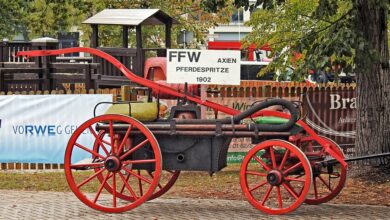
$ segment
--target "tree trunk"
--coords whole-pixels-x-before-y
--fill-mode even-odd
[[[355,151],[356,155],[366,155],[376,153],[390,152],[390,81],[387,24],[388,5],[382,0],[355,0],[355,5],[357,9],[357,28],[360,29],[360,41],[365,44],[360,44],[356,51],[357,93],[357,134]],[[381,158],[362,162],[363,165],[367,165],[384,168],[389,166],[390,162],[390,158]]]

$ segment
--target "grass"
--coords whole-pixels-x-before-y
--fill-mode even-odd
[[[70,191],[63,171],[43,172],[44,171],[32,172],[22,172],[0,171],[0,189],[6,190],[21,190],[44,191],[56,191],[63,192]],[[224,171],[216,173],[210,178],[210,175],[206,172],[202,172],[186,171],[182,172],[178,180],[175,184],[175,187],[182,188],[197,188],[202,187],[211,188],[221,186],[226,186],[230,184],[239,184],[239,164],[234,164],[224,169]],[[89,172],[84,172],[78,177],[83,178],[87,177],[92,174]]]
[[[163,196],[166,198],[178,197],[197,198],[222,199],[245,200],[240,187],[239,172],[240,164],[233,164],[211,176],[206,172],[185,171],[181,173],[179,178],[173,187]],[[40,191],[49,191],[70,192],[69,188],[63,172],[20,172],[0,171],[0,190],[17,190]],[[348,178],[346,186],[338,197],[330,202],[335,203],[360,204],[385,205],[390,206],[390,181],[378,183],[372,181],[368,182],[360,179],[356,179]],[[81,177],[85,178],[92,173],[83,172]],[[95,192],[94,188],[92,187],[86,191]]]

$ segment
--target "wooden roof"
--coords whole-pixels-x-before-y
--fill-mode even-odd
[[[174,24],[178,24],[179,22],[164,12],[158,9],[106,9],[83,21],[84,24],[96,24],[119,25],[126,25],[130,26],[147,25],[162,25],[170,23]]]

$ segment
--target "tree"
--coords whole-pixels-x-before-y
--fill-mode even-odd
[[[180,22],[180,25],[173,27],[173,40],[181,29],[194,32],[195,37],[202,41],[208,29],[219,23],[228,22],[232,6],[224,8],[217,13],[211,13],[203,10],[201,0],[169,0],[165,1],[157,0],[128,0],[124,1],[110,0],[38,0],[26,1],[20,0],[10,1],[0,0],[0,37],[5,38],[5,37],[12,38],[15,34],[23,32],[26,39],[31,39],[44,36],[56,38],[59,32],[66,32],[77,29],[84,33],[82,39],[86,45],[88,45],[91,32],[90,25],[85,25],[81,24],[82,21],[107,8],[157,8],[162,10]],[[117,26],[103,25],[99,28],[101,46],[120,46],[122,41],[121,36],[121,27]],[[147,46],[155,47],[160,45],[165,33],[162,26],[146,27],[143,28],[145,38],[143,42]],[[135,42],[135,37],[129,39],[130,45]]]
[[[22,6],[23,2],[22,0],[9,1],[5,0],[0,0],[0,41],[4,38],[8,38],[11,36],[15,35],[19,32],[21,32],[21,27],[22,25],[21,20],[23,16],[23,10]]]
[[[356,19],[357,25],[362,29],[356,29],[359,37],[363,41],[359,42],[361,46],[356,48],[356,70],[360,72],[357,76],[357,114],[358,118],[357,123],[357,129],[356,150],[357,154],[364,154],[386,152],[390,152],[390,128],[389,124],[390,120],[390,79],[389,62],[388,31],[387,22],[390,2],[378,0],[357,0],[353,3],[356,10]],[[377,163],[373,165],[389,165],[390,161],[383,158],[375,162]]]
[[[283,69],[287,66],[292,65],[296,68],[295,78],[299,78],[308,73],[308,69],[325,70],[336,67],[335,71],[353,72],[357,73],[357,135],[355,148],[357,156],[390,151],[390,97],[390,82],[388,36],[388,16],[390,0],[257,0],[252,6],[248,0],[234,0],[236,7],[243,7],[253,9],[259,6],[262,8],[254,13],[249,24],[253,27],[253,31],[246,40],[261,45],[268,42],[272,48],[280,53],[279,57],[269,68]],[[390,166],[390,160],[383,158],[375,160],[371,160],[369,165],[385,167]],[[214,11],[224,6],[226,2],[219,0],[213,0],[214,4],[209,3],[209,10]],[[302,57],[298,60],[294,59],[294,52],[302,53]]]
[[[25,39],[29,39],[46,36],[51,37],[57,37],[58,32],[65,32],[70,30],[70,28],[79,22],[82,12],[78,7],[83,0],[77,0],[67,1],[63,0],[59,1],[53,0],[40,0],[26,1],[20,0],[10,1],[0,0],[0,24],[5,26],[0,28],[0,37],[12,38],[17,34],[23,34]]]
[[[219,13],[211,13],[203,10],[201,0],[169,0],[165,1],[157,0],[131,0],[127,1],[105,0],[87,0],[83,2],[81,7],[84,8],[84,15],[82,19],[85,19],[106,8],[156,8],[162,10],[180,22],[180,25],[173,26],[172,39],[176,39],[178,32],[183,29],[194,32],[195,38],[202,41],[209,28],[214,26],[219,23],[224,23],[228,22],[231,11],[233,9],[232,5],[217,11]],[[116,46],[121,45],[121,35],[120,27],[110,26],[101,26],[101,44],[105,45]],[[160,30],[164,28],[157,26],[149,27],[145,26],[143,29],[145,39],[142,40],[147,47],[158,47],[163,41],[165,32]],[[84,33],[85,41],[88,41],[91,30],[89,25],[82,25],[81,28]],[[130,44],[135,43],[135,39],[130,39]],[[232,0],[226,0],[230,2]]]

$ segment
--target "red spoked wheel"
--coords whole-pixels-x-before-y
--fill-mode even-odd
[[[306,196],[309,191],[312,180],[311,166],[306,157],[300,149],[291,143],[281,140],[267,140],[257,145],[248,152],[243,161],[240,172],[240,182],[242,190],[250,203],[259,210],[268,214],[285,214],[291,212],[300,206],[305,200]],[[298,178],[292,177],[297,174],[302,176]]]
[[[78,198],[84,203],[92,208],[106,212],[121,212],[133,209],[149,199],[158,186],[162,168],[162,160],[159,146],[153,134],[140,122],[127,116],[119,115],[102,115],[88,120],[75,130],[68,143],[65,154],[64,168],[67,181],[71,189]],[[103,130],[108,134],[106,138],[100,136],[96,131],[99,126]],[[120,124],[127,128],[123,131],[115,129],[115,124]],[[99,153],[94,147],[94,142],[98,140],[101,151]],[[131,201],[120,198],[123,196],[133,197]],[[142,192],[138,191],[140,182],[143,185]],[[152,177],[147,172],[153,172]],[[141,172],[134,172],[135,168]]]
[[[329,165],[327,168],[315,163],[324,160],[335,159],[327,153],[321,145],[311,138],[304,141],[301,144],[305,152],[316,152],[320,153],[321,157],[320,159],[313,158],[312,164],[313,176],[313,182],[311,188],[307,197],[305,203],[312,205],[315,205],[327,202],[331,200],[339,194],[345,185],[347,173],[347,169],[339,164]],[[340,155],[344,160],[345,156],[340,146],[332,140],[323,136],[319,137],[329,144],[334,146],[333,148],[336,152],[339,156]]]
[[[162,170],[159,183],[156,188],[153,194],[150,196],[149,201],[159,197],[166,193],[174,184],[180,175],[180,171]],[[110,145],[109,141],[109,137],[108,133],[103,130],[101,130],[98,135],[98,139],[95,140],[93,148],[96,153],[102,151],[100,142],[101,143]],[[116,192],[117,197],[129,201],[134,201],[134,197],[130,195],[123,194],[124,188],[124,184],[120,189],[120,190]],[[154,172],[148,171],[134,170],[130,167],[129,169],[139,174],[142,172],[146,172],[149,177],[154,178]],[[144,185],[140,179],[138,179],[138,184],[137,189],[140,194],[143,194],[143,189]],[[112,194],[112,187],[108,184],[104,184],[105,189]],[[97,177],[102,184],[104,178],[103,174],[98,174]],[[98,167],[93,170],[97,173],[102,169]],[[130,178],[130,174],[126,174],[126,179]],[[130,140],[126,142],[130,143]],[[92,157],[95,158],[95,156]]]

